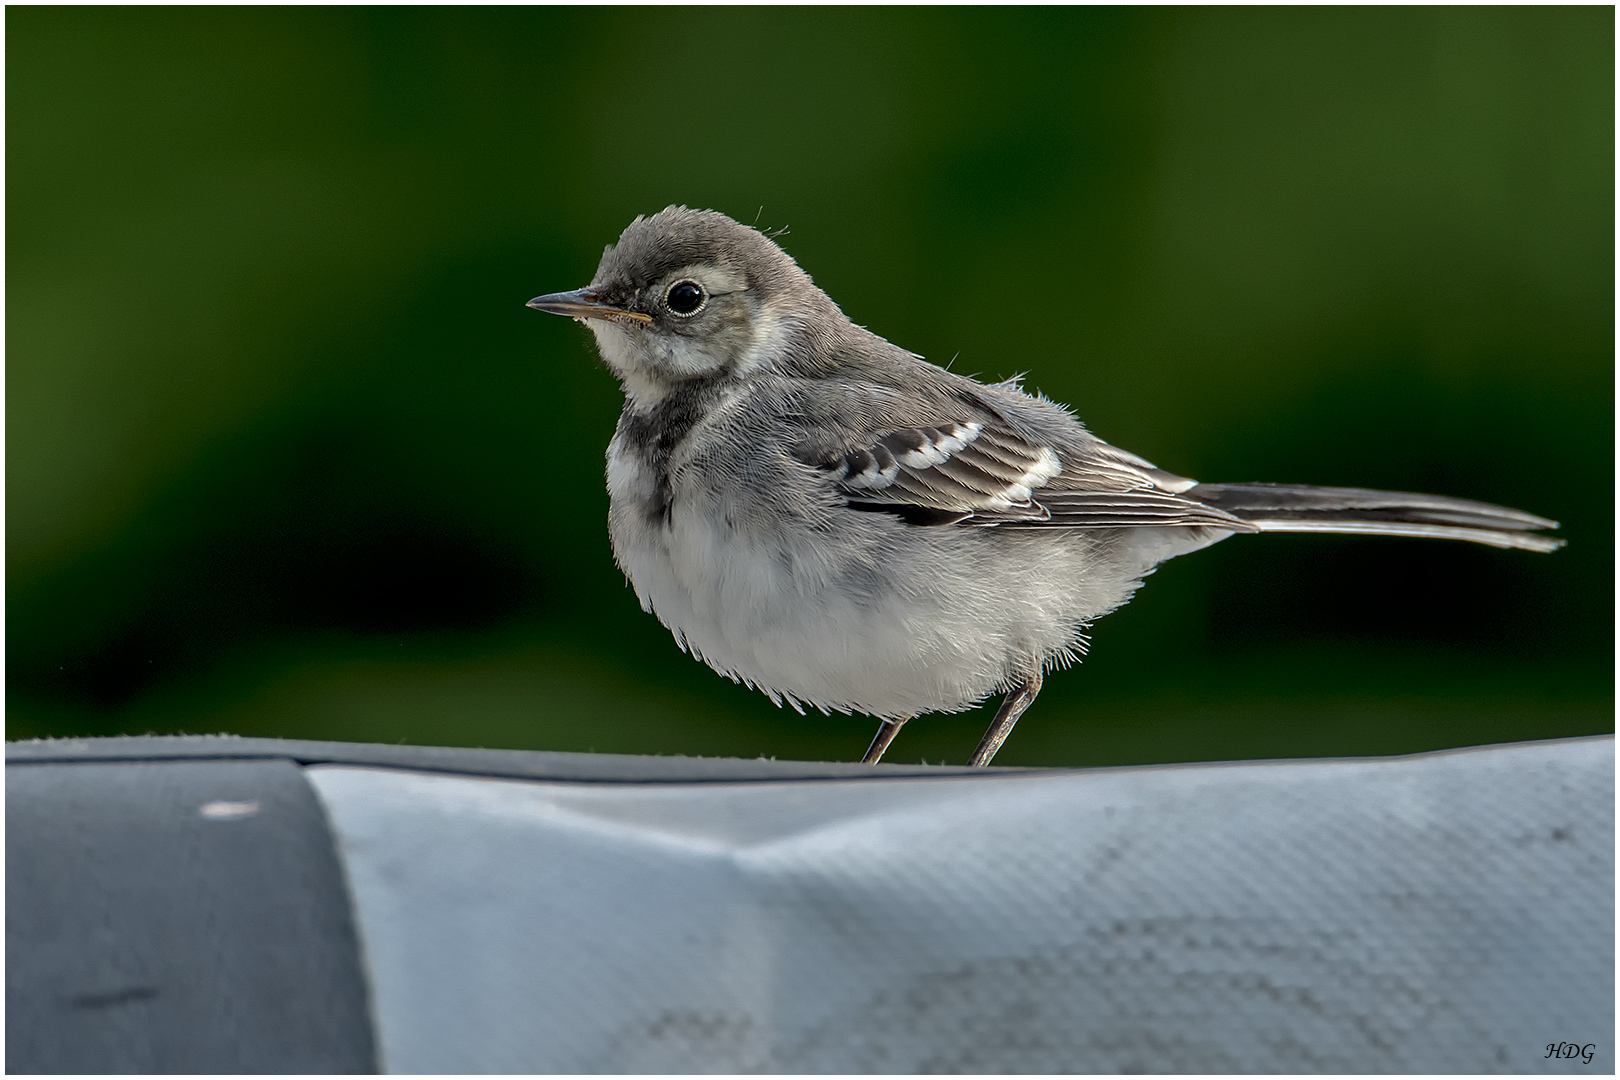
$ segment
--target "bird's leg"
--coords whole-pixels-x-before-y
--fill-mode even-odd
[[[878,764],[888,747],[900,730],[910,717],[895,720],[883,720],[879,729],[870,746],[862,760],[866,764]]]
[[[1021,716],[1033,703],[1041,689],[1043,676],[1040,667],[1036,667],[1033,674],[1025,676],[1008,694],[1002,703],[993,721],[970,760],[969,765],[973,767],[987,767]]]

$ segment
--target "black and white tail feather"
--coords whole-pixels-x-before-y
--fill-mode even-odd
[[[1521,511],[1476,501],[1430,495],[1351,488],[1261,483],[1239,484],[1201,484],[1187,490],[1186,496],[1240,517],[1262,532],[1313,532],[1463,540],[1499,548],[1551,552],[1565,545],[1562,539],[1535,534],[1539,531],[1558,528],[1557,522]]]

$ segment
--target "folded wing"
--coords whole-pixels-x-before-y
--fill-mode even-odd
[[[1556,522],[1516,510],[1470,500],[1410,493],[1280,484],[1201,484],[1165,471],[1136,456],[1092,438],[1062,449],[1028,438],[995,416],[876,431],[850,441],[854,444],[799,459],[820,470],[854,510],[892,513],[912,525],[1023,528],[1211,527],[1236,532],[1313,532],[1457,539],[1499,547],[1549,552],[1565,542],[1535,532],[1558,527]]]
[[[852,447],[805,461],[821,470],[854,509],[892,513],[915,525],[1112,528],[1163,525],[1207,525],[1246,533],[1258,529],[1225,511],[1178,494],[1196,483],[1157,469],[1149,463],[1096,440],[1090,452],[1069,449],[1062,458],[1056,448],[1026,438],[999,421],[990,418],[879,432],[861,439]]]

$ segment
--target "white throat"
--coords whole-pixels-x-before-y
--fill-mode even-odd
[[[608,367],[619,379],[629,402],[638,408],[650,408],[661,402],[671,389],[670,384],[657,376],[637,337],[615,323],[607,320],[590,320],[585,323],[595,336],[600,354]]]

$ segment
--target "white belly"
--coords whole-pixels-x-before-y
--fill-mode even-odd
[[[907,526],[891,515],[846,511],[836,533],[777,526],[742,529],[730,523],[718,499],[701,490],[676,491],[668,523],[647,517],[648,493],[635,466],[610,458],[611,532],[616,557],[645,607],[670,628],[679,643],[723,674],[760,689],[779,702],[895,718],[971,707],[1033,666],[1072,661],[1083,648],[1082,625],[1128,599],[1142,572],[1124,573],[1114,562],[1114,546],[1084,535]]]

